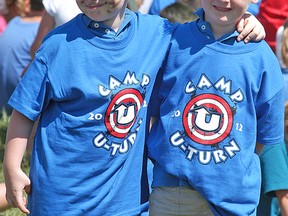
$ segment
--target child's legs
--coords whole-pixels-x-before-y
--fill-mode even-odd
[[[202,198],[202,197],[198,192],[187,187],[154,187],[149,200],[149,215],[152,216],[214,216],[210,209],[206,200]]]

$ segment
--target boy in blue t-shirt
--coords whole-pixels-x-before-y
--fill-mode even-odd
[[[147,211],[149,189],[147,184],[146,167],[146,159],[144,143],[146,138],[149,124],[146,123],[148,105],[158,70],[161,66],[166,55],[174,26],[166,20],[159,17],[134,13],[126,9],[127,0],[108,0],[104,1],[77,0],[77,4],[83,12],[70,21],[50,32],[37,52],[35,58],[10,99],[9,104],[14,108],[7,135],[7,143],[4,162],[4,171],[8,202],[25,213],[32,215],[139,215]],[[33,124],[39,117],[39,122],[33,146],[29,179],[21,169],[21,162]],[[22,193],[24,189],[29,194],[27,207]]]
[[[235,23],[241,18],[251,2],[256,4],[257,0],[232,0],[224,1],[202,0],[202,9],[196,11],[199,19],[193,22],[181,25],[174,31],[163,75],[155,88],[155,94],[154,103],[150,102],[152,115],[157,118],[151,130],[148,141],[148,148],[150,156],[154,163],[153,181],[152,185],[153,189],[150,199],[150,215],[222,215],[255,215],[260,193],[261,179],[259,156],[258,155],[262,148],[262,144],[267,145],[280,144],[283,140],[283,102],[284,84],[279,64],[277,59],[265,41],[246,44],[236,41]]]

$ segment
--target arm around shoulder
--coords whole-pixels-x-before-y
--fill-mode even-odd
[[[256,152],[259,156],[260,155],[264,147],[264,145],[258,142],[256,144]]]
[[[241,20],[239,21],[237,26],[236,27],[238,32],[240,33],[238,37],[237,38],[238,41],[244,40],[245,43],[248,43],[250,41],[259,41],[265,38],[266,34],[265,30],[263,26],[255,16],[248,12],[246,12],[243,16]]]

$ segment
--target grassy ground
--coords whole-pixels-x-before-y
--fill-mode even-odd
[[[11,118],[4,113],[0,119],[0,182],[2,182],[4,181],[3,170],[3,159],[5,148],[5,137],[9,120]],[[26,214],[21,213],[18,209],[14,208],[11,208],[3,212],[0,212],[0,216],[23,216]],[[24,167],[23,167],[28,173],[29,168],[28,161],[26,160],[24,160]]]

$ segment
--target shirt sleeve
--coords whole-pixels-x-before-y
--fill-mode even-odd
[[[37,120],[40,114],[45,107],[49,103],[52,93],[49,80],[47,76],[47,68],[44,62],[36,58],[32,63],[27,71],[23,77],[20,81],[12,95],[9,100],[8,104],[15,109],[33,121]]]
[[[259,77],[259,87],[255,101],[255,106],[257,118],[257,141],[262,144],[271,145],[282,142],[284,139],[284,135],[283,131],[284,125],[284,82],[283,77],[279,63],[275,55],[271,51],[269,47],[265,43],[266,47],[261,50],[263,52],[267,52],[263,58],[262,63],[264,65],[262,69],[260,69],[264,71]]]
[[[274,145],[270,146],[264,146],[264,148],[260,156],[261,165],[262,179],[262,188],[264,193],[270,196],[275,196],[275,191],[278,190],[288,189],[288,156],[286,146],[284,142],[284,141],[279,144]]]
[[[271,145],[282,142],[284,139],[283,129],[284,127],[284,87],[281,91],[276,94],[273,98],[268,101],[257,107],[257,128],[258,126],[257,132],[257,141],[262,144]]]

